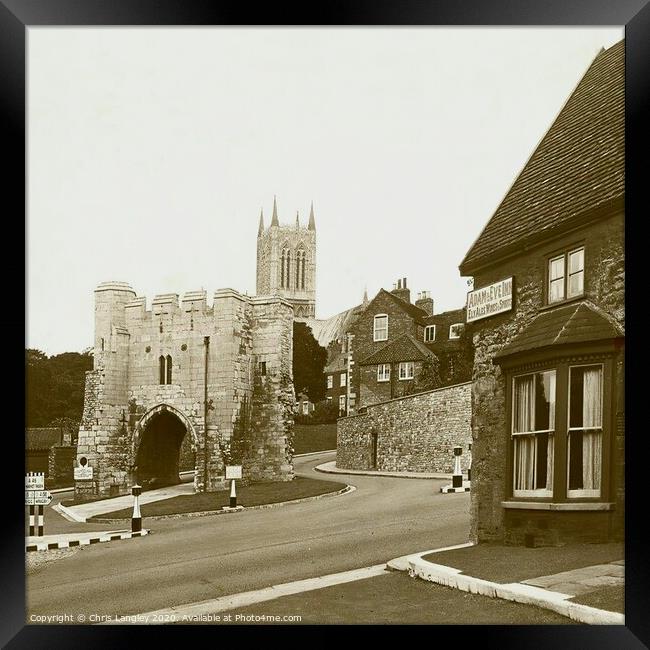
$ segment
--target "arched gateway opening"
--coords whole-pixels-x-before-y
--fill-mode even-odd
[[[135,472],[137,482],[146,487],[156,487],[181,483],[180,472],[195,469],[195,453],[192,442],[192,437],[182,419],[171,410],[164,407],[155,410],[143,418],[137,451]]]

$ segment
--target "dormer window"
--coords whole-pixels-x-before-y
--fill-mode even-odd
[[[548,262],[548,287],[547,302],[550,304],[583,295],[584,291],[584,246],[550,258]]]
[[[388,315],[384,314],[379,314],[374,316],[373,339],[375,342],[380,341],[384,341],[388,340]]]

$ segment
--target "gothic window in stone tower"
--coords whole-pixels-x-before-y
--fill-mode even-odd
[[[290,250],[286,247],[282,249],[281,264],[281,288],[290,288],[291,258]]]
[[[159,382],[161,385],[170,384],[172,383],[172,357],[169,355],[165,356],[161,355],[159,358]]]
[[[296,251],[296,280],[295,287],[298,289],[305,289],[305,263],[306,253],[304,249],[301,248]]]

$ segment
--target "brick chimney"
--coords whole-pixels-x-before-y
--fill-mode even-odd
[[[400,298],[406,302],[410,303],[410,289],[407,288],[407,278],[403,278],[398,280],[391,293],[396,296]]]
[[[423,291],[418,293],[418,297],[415,303],[416,306],[422,309],[429,315],[433,315],[434,307],[434,302],[430,295],[430,291]]]

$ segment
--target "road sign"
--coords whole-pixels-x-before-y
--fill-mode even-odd
[[[25,488],[31,490],[44,490],[44,480],[45,478],[44,473],[29,472],[25,477]]]
[[[226,480],[238,479],[242,479],[242,465],[237,465],[235,466],[226,466],[226,477],[225,475]]]
[[[81,467],[74,467],[74,480],[89,480],[93,479],[93,468],[88,465]]]
[[[52,496],[50,492],[46,490],[26,490],[25,497],[25,505],[49,505],[52,499]]]

